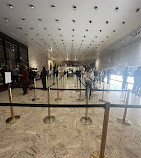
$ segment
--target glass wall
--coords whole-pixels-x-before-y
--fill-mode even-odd
[[[17,41],[6,35],[1,32],[0,33],[0,86],[3,85],[3,81],[1,71],[2,73],[3,66],[4,66],[8,65],[9,69],[9,72],[12,68],[12,65],[15,64],[21,64],[23,63],[27,65],[28,67],[28,47]]]

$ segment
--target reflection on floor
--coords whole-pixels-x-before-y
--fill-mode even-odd
[[[10,115],[10,111],[9,107],[0,107],[0,158],[89,158],[91,153],[94,151],[100,151],[101,136],[103,119],[104,108],[93,108],[89,109],[89,117],[93,120],[92,125],[84,125],[80,123],[80,119],[85,115],[85,109],[80,109],[76,108],[72,109],[64,108],[66,109],[54,108],[51,109],[51,115],[55,116],[56,120],[53,124],[49,125],[43,123],[43,119],[47,116],[48,111],[47,108],[30,108],[14,107],[15,114],[22,116],[20,120],[13,124],[6,124],[5,121]],[[140,123],[141,115],[141,110],[137,109],[129,109],[128,111],[127,118],[132,122],[132,126],[125,126],[117,122],[117,117],[122,116],[123,114],[123,109],[115,108],[111,108],[109,121],[108,132],[106,147],[106,155],[110,158],[140,158],[141,152],[141,121]],[[85,100],[82,102],[75,101],[79,98],[79,92],[65,91],[60,92],[61,101],[55,101],[55,98],[57,98],[57,91],[51,91],[51,103],[74,104],[85,103],[86,101],[84,92],[82,92],[82,98]],[[13,98],[13,102],[18,103],[33,103],[32,98],[33,98],[33,90],[29,90],[27,95],[23,96],[22,93],[22,89],[12,89]],[[104,99],[113,103],[124,103],[120,100],[124,98],[124,94],[119,92],[104,92]],[[36,90],[38,100],[34,103],[47,103],[47,91],[41,90]],[[76,77],[66,79],[64,84],[65,88],[76,88]],[[93,92],[92,98],[88,103],[102,103],[98,100],[101,99],[101,92]],[[141,98],[131,94],[129,104],[141,104]],[[8,102],[8,92],[6,91],[0,93],[0,102]],[[41,81],[37,81],[37,87],[41,87]],[[110,89],[116,88],[111,85]],[[59,87],[61,87],[61,83],[59,83]],[[49,82],[51,85],[51,78]],[[96,85],[99,87],[101,85]]]

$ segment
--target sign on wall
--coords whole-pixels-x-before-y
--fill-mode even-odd
[[[11,72],[5,72],[5,84],[11,83],[12,82],[11,79]]]

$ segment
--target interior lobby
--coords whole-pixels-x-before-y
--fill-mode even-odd
[[[0,158],[141,158],[141,62],[141,0],[110,0],[106,1],[100,0],[0,0]]]

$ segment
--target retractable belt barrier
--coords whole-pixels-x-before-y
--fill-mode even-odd
[[[54,122],[55,121],[55,117],[50,115],[50,109],[51,107],[58,108],[91,108],[99,108],[103,107],[105,109],[103,123],[102,135],[101,142],[100,152],[98,151],[93,152],[90,156],[90,158],[107,158],[107,156],[105,156],[105,152],[106,142],[108,126],[109,118],[110,107],[115,108],[141,108],[141,105],[126,105],[112,104],[108,103],[104,104],[89,104],[73,105],[55,104],[50,104],[50,100],[48,100],[48,104],[26,104],[12,103],[12,101],[9,102],[11,103],[0,103],[0,106],[7,106],[14,107],[12,106],[23,107],[41,107],[43,108],[48,107],[48,116],[43,119],[44,123],[48,123],[50,124]],[[6,120],[11,120],[7,122],[13,123],[15,122],[16,118],[12,112],[12,117],[9,119]],[[88,117],[87,112],[85,119],[82,120],[86,122],[83,123],[89,123],[87,122]],[[48,96],[49,94],[49,89],[48,91]],[[18,117],[17,119],[19,119],[19,115]],[[50,98],[49,95],[48,98]]]

